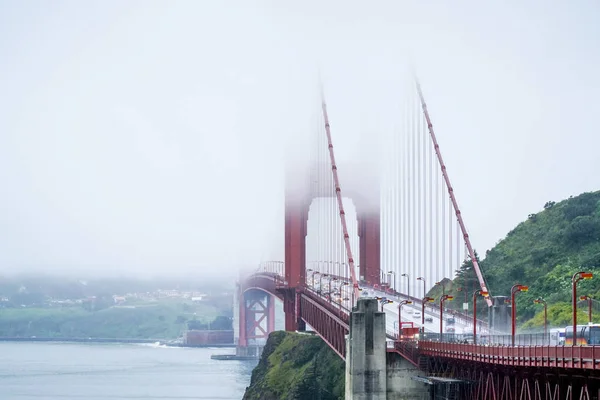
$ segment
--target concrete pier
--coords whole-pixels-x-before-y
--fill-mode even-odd
[[[353,310],[350,317],[350,331],[347,337],[345,400],[386,400],[387,396],[386,342],[385,319],[385,314],[378,311],[378,303],[376,299],[362,298],[357,300],[357,305]]]

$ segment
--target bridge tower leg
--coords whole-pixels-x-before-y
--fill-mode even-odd
[[[380,279],[381,275],[380,268],[380,211],[377,205],[377,209],[365,210],[357,210],[358,218],[358,230],[360,254],[359,268],[360,280],[366,281],[368,285],[381,285]]]
[[[287,287],[284,292],[285,331],[289,331],[304,330],[304,323],[300,320],[298,311],[299,302],[297,301],[298,291],[305,283],[306,255],[306,242],[307,228],[308,208],[302,197],[295,197],[293,193],[286,193],[285,216],[285,279]]]
[[[385,322],[385,313],[378,311],[378,303],[376,299],[362,298],[357,300],[357,305],[351,313],[349,335],[347,336],[345,396],[345,400],[385,400],[387,395],[386,337]]]
[[[275,330],[275,297],[268,293],[258,290],[249,290],[240,294],[239,311],[239,335],[236,352],[237,356],[260,356],[269,334]]]

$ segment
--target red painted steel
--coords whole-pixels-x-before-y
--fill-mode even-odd
[[[308,210],[306,205],[304,199],[297,197],[298,193],[286,191],[285,218],[285,282],[291,288],[301,287],[304,283],[306,264],[306,250],[307,216]],[[284,300],[285,322],[285,329],[288,331],[294,331],[298,329],[298,317],[296,313],[295,296],[291,295],[287,295]]]
[[[369,285],[380,285],[380,279],[380,212],[378,208],[373,210],[358,212],[358,231],[360,252],[359,253],[360,260],[359,265],[360,274]]]
[[[415,80],[418,93],[424,115],[426,120],[429,133],[433,143],[435,152],[442,170],[443,177],[445,181],[452,204],[464,238],[465,243],[472,261],[474,269],[480,284],[482,291],[490,293],[487,287],[482,273],[479,266],[468,234],[455,196],[453,188],[450,182],[448,173],[442,157],[427,107],[424,98],[420,84],[416,78]],[[488,306],[492,306],[491,294],[486,300]]]
[[[446,358],[506,366],[531,367],[540,367],[587,370],[600,370],[600,346],[543,346],[521,347],[498,346],[420,341],[418,341],[419,354],[433,357]]]
[[[301,317],[307,324],[311,326],[320,337],[343,359],[345,359],[346,351],[346,344],[345,337],[349,331],[349,326],[348,315],[315,294],[307,291],[300,294],[300,311]]]
[[[553,346],[511,347],[409,340],[395,340],[393,349],[387,349],[406,359],[422,371],[427,376],[439,376],[458,379],[462,386],[456,389],[460,399],[473,400],[503,399],[520,400],[569,400],[575,398],[592,400],[591,394],[600,394],[600,346]],[[346,354],[346,336],[349,331],[349,316],[346,310],[333,304],[306,288],[289,288],[280,276],[270,273],[259,273],[245,279],[247,283],[240,286],[248,289],[259,288],[285,299],[290,292],[296,296],[294,313],[304,322],[312,326],[315,331],[343,360]]]
[[[268,297],[265,302],[255,299],[253,299],[246,301],[246,324],[244,328],[246,329],[246,336],[247,340],[256,339],[266,339],[270,333],[268,329]],[[267,329],[263,328],[263,321],[267,319]],[[248,316],[250,316],[249,322],[248,320]]]
[[[238,319],[239,324],[238,327],[239,331],[238,346],[243,347],[247,347],[248,343],[247,344],[246,331],[246,311],[244,294],[244,290],[242,287],[242,282],[240,282],[240,286],[238,294],[239,320]]]

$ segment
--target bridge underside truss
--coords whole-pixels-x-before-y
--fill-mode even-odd
[[[349,331],[348,316],[345,312],[338,310],[317,296],[310,293],[302,293],[299,298],[300,304],[300,313],[302,320],[312,327],[331,348],[343,359],[345,359],[346,351],[346,343],[345,338]]]
[[[584,400],[600,399],[600,373],[596,370],[581,371],[552,368],[522,367],[493,365],[486,363],[470,362],[425,356],[421,356],[420,364],[423,373],[430,376],[456,379],[468,383],[468,393],[463,394],[461,399],[470,400],[571,400],[575,399]]]

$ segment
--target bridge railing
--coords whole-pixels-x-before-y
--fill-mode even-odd
[[[522,346],[499,346],[472,344],[437,342],[431,341],[418,341],[419,354],[432,357],[439,357],[495,364],[531,367],[538,367],[584,369],[600,369],[600,346],[562,346],[544,345]]]
[[[430,341],[450,343],[454,343],[471,344],[475,342],[474,337],[472,333],[454,334],[456,333],[443,333],[440,337],[440,333],[423,333],[419,336],[421,340]],[[515,335],[515,346],[529,346],[552,345],[558,345],[558,343],[551,343],[550,336],[542,333],[534,333],[532,334],[521,334]],[[498,335],[478,334],[476,337],[476,342],[478,345],[499,346],[512,346],[512,335]]]

